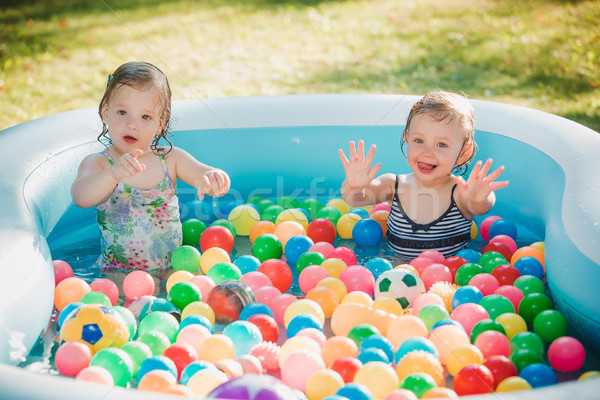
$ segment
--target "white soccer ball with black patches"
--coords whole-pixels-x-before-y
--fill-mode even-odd
[[[375,298],[382,297],[391,297],[399,302],[403,309],[409,308],[414,299],[421,294],[426,292],[425,286],[421,278],[409,270],[403,269],[394,269],[383,272],[376,281],[374,294]]]

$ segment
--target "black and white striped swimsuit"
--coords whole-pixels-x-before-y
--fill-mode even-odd
[[[397,255],[408,260],[415,258],[423,251],[429,249],[434,249],[441,252],[446,258],[455,254],[464,247],[471,237],[471,229],[472,221],[464,217],[455,203],[453,195],[456,185],[452,188],[451,202],[447,210],[437,219],[427,224],[417,224],[408,217],[403,209],[398,197],[398,189],[399,179],[397,175],[392,205],[388,219],[388,243]]]

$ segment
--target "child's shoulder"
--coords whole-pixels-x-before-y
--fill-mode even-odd
[[[82,160],[80,165],[83,166],[91,167],[106,168],[109,164],[107,157],[103,154],[99,152],[100,153],[93,153],[88,155]]]

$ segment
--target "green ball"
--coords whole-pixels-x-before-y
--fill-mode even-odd
[[[483,319],[475,324],[472,329],[470,338],[472,343],[474,343],[477,337],[482,333],[489,330],[494,330],[506,335],[506,332],[503,326],[499,323],[491,319]]]
[[[207,226],[204,222],[198,219],[193,218],[182,222],[182,231],[183,237],[182,244],[192,246],[199,246],[199,240],[202,233],[206,228]]]
[[[511,353],[513,353],[519,350],[529,350],[533,351],[537,353],[541,356],[543,356],[545,351],[544,344],[540,336],[533,332],[527,331],[523,331],[515,335],[510,341]]]
[[[513,284],[516,287],[522,292],[524,296],[532,293],[536,293],[545,294],[545,287],[542,281],[538,278],[534,276],[530,275],[522,275],[515,280]]]
[[[495,268],[501,265],[506,265],[510,263],[503,258],[495,258],[490,260],[489,260],[484,263],[479,262],[479,264],[483,267],[485,272],[491,274]]]
[[[213,280],[216,285],[228,280],[238,280],[241,278],[242,274],[239,268],[234,264],[230,262],[220,262],[215,264],[211,267],[206,275]]]
[[[216,225],[223,226],[229,230],[231,232],[234,239],[235,241],[236,235],[236,231],[235,227],[233,223],[227,219],[219,219],[214,221],[211,225],[212,226]]]
[[[400,388],[409,390],[415,394],[417,398],[421,398],[426,392],[438,386],[435,379],[428,374],[423,372],[417,372],[409,375],[403,379],[399,386]]]
[[[427,327],[428,331],[430,331],[434,324],[444,319],[450,319],[449,312],[443,307],[438,304],[427,304],[421,308],[418,314],[418,318],[424,322]]]
[[[510,359],[513,363],[519,372],[528,365],[536,363],[544,363],[542,356],[535,351],[531,350],[524,349],[520,349],[510,354]]]
[[[133,313],[127,308],[120,306],[113,306],[112,308],[122,317],[126,324],[128,328],[130,334],[129,339],[130,340],[134,338],[137,332],[137,324],[136,319]]]
[[[542,311],[534,318],[533,327],[535,333],[538,334],[543,341],[550,343],[560,337],[567,335],[568,326],[566,318],[557,310],[551,309],[553,310],[546,310]]]
[[[307,198],[300,202],[300,207],[309,212],[310,215],[313,220],[317,218],[317,212],[323,208],[323,206],[322,202],[315,198]]]
[[[109,298],[102,292],[93,291],[87,293],[81,298],[80,302],[86,304],[94,304],[101,305],[107,307],[111,307],[111,302]]]
[[[374,326],[366,323],[362,323],[355,326],[348,332],[347,337],[354,341],[358,347],[361,343],[366,337],[376,334],[380,334],[379,330]]]
[[[277,204],[272,200],[268,199],[264,199],[262,200],[261,200],[254,204],[258,207],[258,208],[261,214],[262,215],[268,207],[275,205]]]
[[[196,301],[201,301],[201,292],[199,288],[191,282],[187,281],[183,281],[175,284],[171,287],[169,291],[167,296],[167,300],[171,302],[180,310],[182,310],[189,304]]]
[[[508,263],[504,256],[500,253],[495,251],[489,251],[482,253],[481,256],[480,256],[477,263],[482,266],[488,262],[492,261],[493,260],[503,260],[504,264]]]
[[[336,226],[339,219],[341,218],[342,214],[337,208],[330,206],[325,206],[318,211],[316,215],[316,218],[324,218],[328,219]]]
[[[324,262],[326,258],[321,252],[309,250],[301,254],[298,258],[296,264],[296,268],[298,275],[307,267],[311,265],[320,265]]]
[[[282,211],[284,211],[284,208],[278,205],[273,205],[268,207],[262,212],[261,216],[261,220],[264,220],[269,221],[275,223],[277,218]]]
[[[161,331],[154,330],[138,334],[137,342],[138,341],[147,345],[150,349],[153,355],[162,355],[165,350],[170,346],[171,346],[171,342],[167,336]]]
[[[485,308],[488,313],[490,318],[494,320],[502,314],[507,313],[516,313],[512,302],[505,297],[501,295],[495,294],[491,294],[484,297],[480,300],[479,305]]]
[[[133,377],[137,377],[138,370],[142,362],[146,359],[153,356],[152,352],[149,346],[143,342],[137,341],[131,341],[121,346],[121,349],[125,351],[129,355],[132,360],[133,364]]]
[[[283,252],[283,247],[280,240],[273,234],[263,234],[256,238],[252,246],[252,252],[253,256],[257,258],[261,263],[269,259],[281,259]]]
[[[171,261],[174,271],[188,271],[193,273],[199,271],[200,267],[200,263],[201,255],[200,251],[195,247],[188,245],[184,245],[174,250],[171,256]]]
[[[455,283],[460,286],[464,286],[469,284],[470,280],[476,275],[485,272],[482,266],[476,263],[466,263],[459,268],[456,273],[455,278]]]
[[[265,197],[261,195],[257,194],[254,194],[247,197],[245,203],[252,204],[256,205],[259,201],[265,200]]]
[[[112,347],[99,350],[92,358],[89,365],[92,366],[99,366],[105,368],[112,376],[116,386],[125,387],[130,383],[133,377],[133,362],[128,353],[121,349]]]
[[[537,315],[541,312],[545,310],[553,309],[554,305],[550,298],[544,294],[538,293],[531,293],[524,296],[524,297],[519,304],[518,310],[518,314],[524,319],[528,326],[533,325],[534,320]]]
[[[166,335],[166,336],[171,343],[174,343],[179,329],[179,323],[175,317],[168,312],[160,311],[154,311],[147,315],[144,319],[140,321],[138,328],[138,337],[148,332],[155,331],[159,331]]]
[[[292,196],[289,196],[285,195],[280,197],[276,200],[276,204],[284,208],[285,209],[297,208],[299,207],[299,203],[297,199]]]

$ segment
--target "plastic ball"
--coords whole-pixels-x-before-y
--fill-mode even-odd
[[[513,265],[515,265],[516,261],[523,257],[530,256],[537,259],[542,265],[545,271],[545,258],[544,253],[542,250],[529,246],[523,246],[515,251],[512,256],[510,262]]]
[[[385,335],[389,338],[395,348],[397,348],[405,341],[413,337],[428,337],[428,330],[424,322],[416,316],[410,315],[403,315],[391,322]]]
[[[490,241],[490,243],[485,246],[482,250],[482,253],[491,252],[489,251],[496,252],[502,255],[505,260],[510,260],[511,257],[513,252],[507,245],[498,241],[494,242]]]
[[[435,323],[441,320],[446,319],[450,317],[449,313],[443,305],[435,304],[427,304],[422,307],[418,313],[418,317],[424,321],[429,331]]]
[[[179,379],[183,370],[184,370],[186,366],[193,362],[198,360],[198,352],[193,346],[186,344],[179,343],[175,343],[167,348],[162,355],[172,360],[176,367],[177,375],[177,379]]]
[[[315,286],[306,293],[306,298],[315,302],[320,306],[323,311],[325,318],[331,318],[335,309],[340,303],[339,298],[335,291],[327,287],[321,286]]]
[[[342,215],[337,222],[336,227],[337,231],[339,235],[342,239],[353,239],[352,234],[354,226],[363,218],[357,214],[353,213],[348,213]]]
[[[217,285],[225,281],[232,280],[238,280],[241,278],[242,274],[240,270],[233,263],[224,261],[214,264],[206,274]]]
[[[232,233],[229,229],[224,226],[218,225],[212,225],[205,229],[200,238],[199,244],[202,252],[204,252],[208,249],[214,247],[218,247],[224,249],[228,254],[233,250],[234,244],[234,237]]]
[[[373,295],[375,284],[375,280],[372,273],[364,266],[354,265],[346,268],[341,272],[339,278],[346,286],[348,291],[362,291],[369,295]]]
[[[365,218],[356,222],[353,227],[351,235],[356,244],[360,246],[375,246],[379,244],[383,237],[383,231],[380,224],[376,220],[369,218]]]
[[[226,280],[216,286],[209,294],[207,302],[215,314],[216,322],[223,324],[227,324],[238,319],[243,308],[247,305],[255,301],[255,296],[249,286],[242,282],[235,280]]]
[[[81,303],[86,304],[94,304],[101,305],[107,307],[111,307],[111,302],[109,298],[104,293],[100,292],[93,291],[84,295],[80,300]]]
[[[285,245],[284,253],[288,262],[295,264],[300,256],[304,253],[307,252],[314,243],[312,239],[304,235],[297,235],[290,238]]]
[[[348,293],[342,298],[341,304],[352,303],[362,305],[366,307],[372,306],[373,300],[370,295],[362,291],[353,291]]]
[[[200,237],[202,233],[206,228],[206,224],[202,221],[196,218],[192,218],[182,222],[182,228],[183,238],[182,245],[197,246],[199,243]]]
[[[429,375],[425,373],[421,372],[417,372],[407,376],[401,381],[399,386],[400,388],[409,390],[415,394],[419,398],[423,397],[424,394],[431,389],[437,387],[435,380]]]
[[[400,361],[396,365],[396,372],[400,381],[401,381],[411,374],[418,372],[425,372],[433,378],[437,385],[442,385],[444,381],[444,370],[442,365],[436,356],[428,351],[420,350],[415,350],[404,355]]]
[[[357,259],[355,253],[350,249],[346,247],[340,246],[333,249],[327,257],[328,258],[337,258],[342,260],[348,266],[357,265]]]
[[[479,364],[472,364],[466,366],[457,372],[454,377],[453,384],[455,392],[460,396],[466,395],[490,393],[494,390],[494,380],[493,375],[487,367]]]
[[[208,249],[201,255],[200,264],[203,274],[207,274],[214,265],[221,262],[230,262],[230,257],[227,251],[218,247],[214,247]]]
[[[257,271],[268,278],[272,286],[274,286],[282,292],[287,291],[291,285],[293,278],[291,270],[287,263],[279,259],[268,259],[261,263],[257,270]]]
[[[358,383],[352,382],[348,382],[335,393],[343,399],[362,400],[373,400],[373,397],[368,388],[364,385]],[[334,400],[338,400],[337,398]]]
[[[248,321],[234,321],[226,326],[223,331],[222,334],[229,337],[234,344],[236,357],[244,354],[248,354],[253,346],[264,341],[261,332],[256,325]]]
[[[286,386],[279,380],[268,375],[247,374],[231,379],[213,390],[206,396],[206,400],[228,400],[232,399],[245,400],[256,400],[260,399],[279,400],[294,399],[298,397],[291,388]]]
[[[287,293],[283,293],[273,298],[269,306],[272,310],[274,314],[274,317],[278,325],[284,325],[284,319],[285,313],[290,304],[298,300],[293,294]]]
[[[320,356],[314,352],[305,350],[301,350],[289,355],[282,364],[281,369],[281,379],[283,383],[294,389],[305,391],[309,377],[317,371],[325,369],[325,365],[323,360]],[[298,365],[302,365],[302,368],[298,368]]]
[[[309,214],[313,220],[315,219],[317,214],[319,210],[323,208],[323,205],[321,201],[315,198],[306,198],[300,202],[299,207],[309,212]]]
[[[173,303],[179,310],[183,310],[187,305],[193,302],[201,300],[201,292],[199,288],[195,285],[189,282],[178,282],[169,290],[168,294],[167,299]]]
[[[554,308],[554,304],[550,298],[544,294],[538,293],[531,293],[524,296],[524,297],[519,304],[518,314],[522,316],[528,325],[529,326],[533,325],[534,320],[536,316],[540,313],[545,310],[550,310]]]
[[[264,314],[256,314],[249,317],[247,321],[253,324],[257,327],[261,334],[264,341],[276,343],[279,337],[279,328],[275,320],[272,316]]]
[[[455,309],[459,306],[466,303],[473,303],[477,304],[483,299],[483,295],[479,289],[474,286],[466,285],[458,288],[455,292],[452,297],[451,304],[453,309]]]
[[[380,310],[398,316],[402,315],[403,311],[402,307],[396,300],[389,297],[377,297],[373,302],[370,307],[375,310]]]
[[[346,336],[355,342],[357,346],[360,346],[361,342],[367,337],[375,334],[379,335],[380,333],[378,329],[374,326],[366,323],[361,323],[351,328]]]
[[[457,271],[455,277],[455,283],[460,286],[468,285],[471,279],[478,274],[485,272],[482,266],[476,263],[467,263],[460,267]]]
[[[282,293],[279,289],[273,286],[265,286],[254,290],[255,295],[257,303],[261,303],[266,305],[270,305],[271,301]]]
[[[243,204],[236,207],[229,213],[228,220],[233,223],[236,231],[237,235],[244,236],[248,236],[253,225],[261,220],[259,213],[255,208],[247,204]]]
[[[214,288],[215,284],[213,280],[209,277],[205,275],[196,275],[188,281],[193,284],[200,290],[201,294],[201,299],[205,299],[208,297],[208,293]]]
[[[493,330],[487,330],[478,335],[473,344],[478,348],[479,348],[485,359],[487,359],[493,356],[502,356],[509,357],[511,350],[510,342],[506,335],[500,332]]]
[[[162,355],[163,351],[167,348],[172,344],[169,338],[163,333],[159,331],[155,330],[150,331],[141,333],[138,334],[136,341],[146,344],[151,351],[153,355]]]
[[[200,346],[199,355],[200,360],[208,361],[214,363],[220,360],[235,357],[235,346],[231,338],[222,334],[213,334],[205,339]]]
[[[335,394],[337,390],[343,386],[345,382],[338,372],[330,369],[322,369],[314,372],[307,380],[305,389],[306,395],[309,400],[320,400],[327,396]]]
[[[285,222],[294,222],[298,224],[303,227],[304,232],[307,228],[309,223],[309,218],[303,209],[299,208],[290,208],[288,209],[284,209],[277,217],[275,221],[276,229],[276,233],[278,226]]]
[[[499,235],[505,235],[510,237],[516,241],[518,232],[515,223],[507,219],[501,219],[492,223],[489,228],[488,232],[488,236],[492,238]]]
[[[505,333],[503,326],[494,320],[490,319],[484,319],[476,323],[471,332],[470,339],[471,337],[471,343],[475,342],[479,335],[486,331],[493,330],[497,331],[504,335]]]
[[[200,264],[201,254],[194,246],[184,245],[174,250],[171,256],[171,261],[174,271],[182,271],[197,272],[200,268]]]
[[[513,363],[517,369],[517,371],[520,371],[528,365],[536,363],[544,363],[543,358],[541,354],[533,350],[523,349],[519,349],[511,353],[510,359]]]
[[[396,363],[399,363],[405,355],[406,356],[409,352],[420,350],[428,352],[435,357],[439,357],[439,352],[433,342],[427,338],[418,336],[414,336],[416,337],[409,338],[402,342],[402,343],[397,349],[395,353],[394,359]]]
[[[365,385],[374,397],[381,399],[399,386],[399,380],[394,368],[387,363],[379,361],[373,361],[363,365],[356,373],[354,377],[354,382],[356,383]]]
[[[298,284],[302,292],[305,294],[307,293],[317,285],[319,281],[329,276],[328,272],[323,268],[319,265],[309,265],[300,272],[298,279]]]
[[[533,324],[534,332],[538,334],[542,340],[549,343],[567,334],[568,327],[566,318],[557,310],[544,310],[535,317]]]
[[[513,266],[509,264],[505,264],[495,267],[491,273],[491,275],[495,277],[498,281],[501,286],[506,285],[513,285],[516,279],[522,276],[518,269]]]
[[[332,244],[327,242],[322,241],[320,242],[315,242],[315,244],[308,250],[312,251],[316,251],[319,252],[325,256],[327,258],[328,258],[330,254],[335,248]]]
[[[449,354],[455,348],[462,345],[470,344],[469,338],[463,329],[450,324],[446,324],[437,328],[430,333],[429,339],[435,346],[439,354],[439,359],[443,366],[445,365]]]
[[[492,275],[488,273],[482,273],[476,275],[469,281],[469,285],[477,287],[480,290],[484,297],[493,294],[496,289],[501,285],[496,278]]]
[[[69,277],[64,279],[55,286],[54,304],[58,311],[62,311],[68,304],[75,302],[79,302],[83,296],[91,291],[90,285],[81,278],[73,277]]]
[[[507,313],[501,315],[496,318],[496,322],[502,325],[506,333],[507,338],[510,340],[517,334],[524,331],[527,331],[527,325],[522,317],[515,313]]]
[[[165,285],[166,287],[166,291],[169,292],[172,287],[177,283],[182,282],[187,282],[191,280],[194,276],[195,275],[190,272],[185,270],[180,270],[174,272],[170,274]]]
[[[521,275],[531,275],[536,277],[543,280],[545,273],[544,268],[542,264],[538,259],[531,256],[524,256],[514,261],[514,267],[519,271]]]
[[[497,355],[486,358],[483,364],[485,366],[491,371],[494,378],[495,390],[501,382],[506,379],[513,376],[517,376],[517,369],[507,356],[500,355]]]
[[[523,295],[527,295],[532,293],[536,293],[545,294],[545,287],[543,282],[539,278],[528,275],[524,275],[526,276],[521,276],[514,281],[513,285],[519,289],[523,294]]]
[[[387,225],[389,216],[389,210],[378,210],[370,213],[370,218],[378,222],[382,229],[382,232],[383,236],[387,236],[388,229]]]
[[[288,240],[297,235],[301,235],[306,236],[306,230],[303,225],[296,221],[290,220],[286,220],[288,221],[283,221],[277,224],[274,231],[274,235],[278,238],[283,248],[285,248]]]
[[[298,274],[301,274],[304,269],[309,266],[314,265],[318,265],[322,264],[325,260],[325,256],[320,252],[314,251],[309,250],[300,255],[296,263],[296,270]]]
[[[315,243],[320,242],[333,243],[337,236],[337,232],[334,224],[329,219],[325,218],[317,218],[310,222],[308,226],[306,231],[306,235]]]
[[[112,280],[105,278],[97,278],[90,284],[90,288],[92,291],[101,292],[107,296],[110,301],[110,305],[114,306],[118,302],[119,296],[119,291],[118,287]]]
[[[526,390],[527,390],[532,388],[530,384],[524,379],[518,376],[511,376],[506,378],[499,383],[496,388],[496,392],[501,392],[499,393]]]
[[[234,263],[240,270],[244,274],[249,273],[247,272],[257,271],[260,265],[260,261],[256,257],[249,255],[242,255],[235,259]]]
[[[511,354],[519,350],[530,350],[542,356],[544,353],[544,345],[542,339],[536,333],[528,331],[524,331],[517,334],[512,338],[510,342],[511,346]]]
[[[275,226],[274,222],[268,221],[260,221],[253,225],[250,231],[249,238],[252,244],[260,235],[265,234],[274,234]]]
[[[489,234],[489,230],[492,224],[497,221],[502,219],[501,217],[497,216],[489,216],[484,219],[480,225],[480,226],[479,230],[482,238],[487,242],[490,238]]]
[[[125,351],[130,357],[133,363],[133,377],[137,377],[138,372],[142,362],[148,358],[153,357],[152,351],[148,345],[144,343],[137,341],[130,341],[122,346],[121,349]]]
[[[499,243],[507,247],[512,255],[517,249],[517,245],[514,239],[509,236],[505,235],[497,235],[489,239],[490,244]],[[511,258],[507,258],[508,261]]]
[[[280,259],[283,254],[283,248],[282,243],[276,235],[272,234],[264,234],[256,238],[252,246],[252,253],[261,263],[269,259]]]
[[[463,327],[466,334],[470,336],[473,328],[477,323],[485,319],[489,319],[489,315],[486,309],[478,304],[472,303],[466,303],[461,305],[454,309],[450,316],[454,320],[460,323]]]
[[[319,305],[315,302],[311,300],[307,299],[301,299],[293,302],[286,308],[284,316],[284,325],[287,327],[293,318],[301,314],[310,314],[316,317],[321,324],[321,326],[324,324],[325,320],[324,314],[322,310]]]
[[[104,368],[112,375],[115,386],[126,387],[132,379],[133,373],[133,363],[129,355],[124,350],[117,348],[105,348],[98,351],[92,358],[90,362],[90,366],[99,366]]]
[[[446,362],[447,369],[450,375],[454,376],[463,368],[467,365],[474,364],[483,364],[484,360],[484,357],[479,348],[473,345],[468,344],[455,347],[448,355]]]
[[[196,351],[199,352],[200,346],[205,339],[211,335],[211,331],[206,326],[199,324],[190,324],[182,327],[178,333],[176,339],[176,343],[181,344],[185,344],[190,345],[195,348]]]
[[[316,217],[319,218],[324,218],[330,220],[335,226],[342,215],[342,214],[339,209],[336,208],[331,206],[326,206],[324,207],[318,211]]]
[[[250,354],[246,354],[235,358],[235,360],[240,364],[242,368],[243,374],[263,374],[264,371],[261,364],[260,360],[256,357]]]
[[[392,265],[387,259],[380,257],[372,257],[366,262],[364,266],[370,271],[376,280],[383,272],[388,271],[393,269]]]
[[[574,372],[579,370],[584,364],[586,356],[584,347],[577,339],[567,336],[563,336],[553,341],[548,349],[548,358],[551,366],[558,371],[569,372]]]
[[[429,390],[421,397],[422,399],[445,398],[458,398],[456,392],[451,389],[444,387],[436,387]],[[477,235],[473,233],[473,229],[477,227],[474,222],[472,225],[472,232],[471,237],[473,238]]]
[[[186,385],[190,378],[197,372],[204,369],[209,368],[215,368],[215,365],[206,361],[200,360],[196,360],[188,364],[183,370],[180,375],[179,381],[181,384]]]
[[[490,318],[495,320],[499,315],[506,313],[514,313],[515,309],[512,302],[504,296],[497,294],[491,294],[484,297],[478,304],[486,309]]]
[[[196,372],[195,374],[191,376],[186,385],[187,387],[192,389],[194,396],[198,398],[204,398],[215,389],[229,380],[228,376],[223,372],[215,368],[205,368]]]
[[[114,386],[114,380],[112,376],[109,371],[102,367],[98,366],[90,366],[82,369],[77,375],[74,379],[81,381],[101,384],[109,386]]]
[[[66,262],[62,260],[52,260],[54,272],[55,282],[55,286],[59,284],[62,281],[67,278],[73,277],[73,271],[71,266]]]
[[[198,301],[188,304],[183,310],[181,314],[181,320],[182,322],[186,319],[191,316],[198,315],[203,317],[207,319],[210,326],[207,326],[207,328],[211,329],[215,322],[215,315],[213,310],[207,303]],[[201,324],[206,325],[205,322]]]
[[[57,350],[54,357],[56,368],[62,375],[72,377],[76,376],[81,370],[89,366],[92,357],[92,353],[89,347],[83,343],[75,341],[71,342],[64,342]]]
[[[523,378],[530,384],[532,388],[542,387],[544,386],[553,385],[557,383],[557,377],[555,373],[550,366],[546,365],[542,363],[533,363],[524,367],[519,373],[519,377]]]
[[[156,311],[147,315],[139,324],[138,331],[138,335],[141,335],[147,332],[158,331],[165,334],[171,343],[175,342],[177,333],[179,330],[179,323],[175,318],[175,317],[168,313],[163,311]]]

